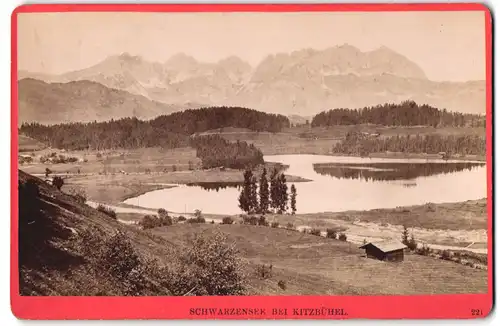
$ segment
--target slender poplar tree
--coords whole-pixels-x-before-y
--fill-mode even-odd
[[[262,214],[266,214],[269,210],[269,206],[270,202],[269,197],[269,183],[267,177],[267,170],[264,168],[261,175],[260,180],[259,187],[260,207],[259,212]]]
[[[292,215],[295,215],[296,211],[296,202],[297,192],[296,188],[294,184],[292,184],[291,189],[290,202],[290,206]]]

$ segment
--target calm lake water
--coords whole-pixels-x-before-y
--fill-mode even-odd
[[[300,176],[313,181],[295,183],[297,190],[297,213],[337,212],[351,210],[363,210],[379,208],[390,208],[429,203],[458,202],[486,197],[486,167],[484,163],[473,162],[414,159],[384,159],[328,156],[316,155],[275,155],[264,157],[267,162],[278,162],[289,166],[285,174]],[[208,183],[201,185],[181,185],[173,188],[154,191],[126,200],[125,203],[150,208],[164,208],[170,211],[192,213],[196,208],[205,213],[220,214],[238,214],[242,213],[238,206],[239,189],[237,184],[224,184]]]

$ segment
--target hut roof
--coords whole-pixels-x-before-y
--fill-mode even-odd
[[[365,244],[360,247],[359,248],[363,249],[370,245],[374,246],[381,250],[381,251],[385,253],[394,251],[407,248],[407,246],[400,242],[395,240],[388,240],[386,241],[372,242]]]

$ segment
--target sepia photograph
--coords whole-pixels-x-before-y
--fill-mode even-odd
[[[19,296],[397,296],[489,293],[489,238],[487,160],[491,159],[487,143],[487,101],[487,43],[485,11],[191,12],[22,12],[17,14],[16,60],[17,134],[18,228]]]

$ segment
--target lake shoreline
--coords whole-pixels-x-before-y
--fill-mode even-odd
[[[405,164],[413,162],[403,159],[374,159],[349,156],[285,155],[264,156],[266,166],[279,165],[289,167],[285,172],[288,184],[295,183],[299,197],[297,213],[339,212],[416,205],[436,201],[431,192],[424,191],[422,196],[414,198],[416,187],[432,190],[438,185],[443,196],[437,202],[457,202],[482,198],[482,181],[466,192],[459,191],[459,185],[472,177],[476,179],[485,167],[471,169],[458,161],[427,160],[415,159],[414,163],[435,163],[452,166],[450,171],[433,164],[421,171],[419,165],[413,165],[412,170],[400,170],[394,179],[387,179],[387,182],[377,182],[385,179],[393,171],[358,171],[350,172],[349,164],[358,167],[365,164]],[[235,185],[243,182],[243,170],[211,169],[209,170],[190,170],[161,173],[93,175],[87,176],[74,176],[68,180],[68,186],[73,185],[86,188],[89,200],[102,201],[112,204],[124,203],[152,208],[162,207],[172,211],[190,211],[197,209],[216,215],[232,215],[240,213],[237,203],[238,191]],[[342,166],[339,171],[325,169],[325,162],[337,166]],[[258,177],[261,172],[257,169],[253,172]],[[367,201],[359,199],[360,194],[367,198]],[[163,192],[158,192],[169,188],[174,190]],[[390,195],[380,197],[383,192]]]
[[[128,199],[140,196],[146,193],[157,190],[169,189],[180,185],[184,185],[200,183],[228,183],[243,182],[243,170],[220,171],[214,170],[195,170],[193,171],[184,171],[160,173],[143,174],[113,174],[103,175],[95,174],[81,175],[75,174],[69,176],[62,190],[73,188],[80,189],[86,192],[89,200],[102,201],[112,204],[119,204]],[[311,180],[306,178],[285,174],[288,182],[310,182]]]
[[[487,249],[487,227],[486,198],[452,203],[433,204],[429,211],[429,204],[387,209],[377,209],[361,211],[329,212],[310,214],[282,215],[276,214],[266,214],[265,216],[268,222],[278,222],[282,228],[291,222],[299,231],[306,229],[320,229],[323,233],[330,228],[347,234],[349,242],[361,244],[364,240],[371,241],[378,241],[386,239],[400,239],[404,224],[407,226],[418,242],[430,244],[434,247],[453,248],[462,248],[463,250],[481,253]],[[138,221],[146,214],[154,214],[156,210],[132,205],[123,204],[112,207],[117,210],[118,218],[129,224],[133,224]],[[242,215],[203,214],[207,224],[214,220],[217,224],[225,217],[231,217],[237,224],[242,222]],[[171,212],[172,217],[182,215],[188,218],[193,217],[193,213]],[[469,224],[469,219],[474,222]],[[407,217],[402,219],[401,216]]]
[[[399,153],[391,152],[389,153],[371,153],[366,157],[371,158],[384,158],[407,159],[437,159],[442,160],[444,162],[448,161],[442,158],[441,155],[435,154],[413,153]],[[466,157],[460,156],[452,156],[448,160],[471,161],[477,161],[486,163],[486,157],[479,155],[470,155]],[[330,156],[351,156],[346,154],[338,153],[340,154],[335,153]],[[363,157],[358,155],[354,155],[351,157]]]

